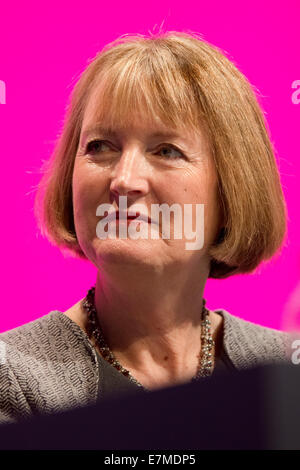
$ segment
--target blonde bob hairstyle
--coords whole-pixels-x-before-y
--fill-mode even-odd
[[[123,35],[105,46],[89,63],[80,76],[71,93],[66,109],[65,121],[50,159],[44,162],[42,168],[42,177],[38,185],[34,206],[34,211],[41,233],[53,244],[77,257],[87,259],[77,241],[74,223],[72,197],[72,176],[75,158],[78,148],[84,113],[91,95],[96,96],[99,104],[97,110],[99,121],[105,116],[105,123],[112,127],[121,122],[130,123],[136,112],[150,119],[154,117],[170,127],[183,127],[189,130],[206,129],[218,177],[218,189],[223,217],[222,227],[215,241],[210,247],[211,265],[209,278],[225,278],[234,274],[251,272],[263,261],[271,258],[281,246],[286,232],[287,212],[275,158],[275,153],[270,140],[264,115],[252,86],[245,77],[220,49],[207,43],[198,33],[169,31],[147,37],[143,35]]]

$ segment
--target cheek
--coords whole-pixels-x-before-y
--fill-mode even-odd
[[[72,192],[73,208],[75,229],[78,237],[89,234],[89,237],[96,233],[96,226],[98,219],[96,215],[96,211],[100,200],[101,202],[101,186],[99,183],[99,178],[97,181],[88,173],[78,166],[74,168],[72,183]]]
[[[220,229],[221,219],[221,213],[217,188],[217,185],[214,185],[207,197],[207,202],[205,206],[205,216],[204,220],[205,226],[205,230],[207,241],[209,244],[213,242],[218,233]]]
[[[221,213],[219,201],[218,186],[218,181],[214,174],[201,178],[199,178],[197,182],[191,186],[185,185],[183,193],[184,195],[185,203],[200,204],[204,204],[204,224],[205,244],[211,243],[215,237],[220,227],[220,219]]]
[[[104,186],[103,178],[97,172],[94,168],[86,164],[86,162],[78,162],[74,167],[72,182],[73,198],[73,203],[74,213],[79,212],[83,210],[87,213],[92,213],[96,214],[97,207],[101,202]]]
[[[76,222],[76,218],[80,217],[82,212],[86,209],[85,208],[89,206],[90,202],[89,203],[90,192],[86,190],[86,185],[85,185],[83,180],[81,179],[75,174],[73,178],[73,191],[72,189],[73,197],[73,209],[75,220],[75,224]]]

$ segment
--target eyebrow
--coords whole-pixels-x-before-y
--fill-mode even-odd
[[[88,127],[83,130],[82,135],[82,140],[85,141],[88,135],[91,134],[95,132],[99,132],[105,135],[113,137],[117,137],[119,131],[115,131],[111,129],[101,125],[96,125],[94,126]],[[155,138],[159,138],[163,137],[166,138],[179,137],[183,138],[178,133],[169,131],[164,132],[160,131],[159,131],[149,134],[149,137],[153,139]]]

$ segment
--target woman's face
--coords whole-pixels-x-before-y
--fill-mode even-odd
[[[177,268],[190,261],[208,261],[207,249],[215,239],[220,227],[220,214],[217,193],[217,177],[213,160],[204,133],[200,128],[198,133],[187,132],[180,128],[175,130],[168,128],[155,120],[148,122],[140,116],[136,116],[135,124],[127,127],[119,126],[113,129],[114,133],[110,134],[105,131],[105,121],[96,122],[96,103],[91,99],[85,111],[78,149],[75,159],[73,177],[73,204],[75,228],[79,244],[86,256],[100,270],[110,266],[125,267],[141,265],[161,270],[167,266]],[[120,196],[127,196],[127,211],[134,211],[138,208],[140,213],[151,216],[153,204],[169,208],[174,204],[182,208],[182,218],[176,219],[176,224],[184,218],[185,204],[192,205],[192,230],[201,229],[204,235],[204,243],[201,249],[186,249],[186,243],[195,242],[186,236],[182,224],[182,237],[174,238],[174,216],[168,210],[164,214],[171,214],[170,237],[163,238],[163,218],[152,217],[152,228],[157,232],[155,237],[151,236],[150,224],[144,223],[139,227],[149,235],[145,238],[119,237],[119,222],[109,227],[116,229],[116,238],[99,238],[96,231],[97,224],[108,214],[96,215],[97,208],[102,204],[111,204],[117,212],[120,208]],[[204,228],[200,219],[196,217],[196,204],[204,204]],[[127,229],[127,221],[122,227]],[[137,225],[133,225],[134,229],[138,231]]]

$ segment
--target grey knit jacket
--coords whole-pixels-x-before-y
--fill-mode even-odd
[[[16,422],[20,419],[29,418],[35,414],[59,412],[70,408],[84,406],[96,403],[98,398],[99,377],[98,360],[96,351],[85,332],[72,320],[62,312],[55,310],[35,320],[0,334],[0,423]],[[220,309],[214,311],[224,316],[223,347],[233,366],[238,370],[254,367],[258,365],[288,361],[288,347],[289,337],[288,333],[265,327],[246,321]]]

